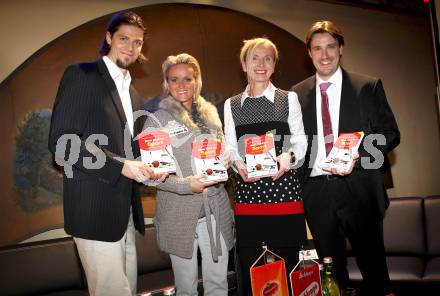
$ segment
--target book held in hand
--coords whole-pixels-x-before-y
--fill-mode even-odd
[[[164,129],[159,129],[157,130],[150,130],[142,132],[138,137],[138,138],[142,161],[152,168],[155,173],[175,173],[176,171],[175,163],[171,145],[170,136],[168,130]]]
[[[364,132],[360,131],[361,132],[345,133],[341,133],[332,148],[324,163],[321,167],[324,171],[325,170],[329,171],[334,168],[340,171],[348,171],[351,166],[353,162],[353,156],[356,154],[364,136]]]
[[[208,181],[226,181],[228,178],[227,170],[218,157],[221,153],[221,141],[218,139],[205,139],[200,141],[194,141],[192,144],[192,154],[194,161],[197,175],[201,175],[206,176]]]
[[[276,174],[278,170],[276,158],[274,139],[272,134],[267,134],[248,138],[245,141],[246,164],[249,178],[254,177],[265,177],[272,176]]]

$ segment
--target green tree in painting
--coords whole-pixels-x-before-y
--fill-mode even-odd
[[[19,198],[19,202],[25,210],[33,210],[47,206],[56,203],[56,201],[60,202],[60,198],[56,188],[60,186],[60,174],[52,167],[52,156],[47,146],[51,114],[50,110],[34,110],[27,114],[18,129],[18,134],[16,138],[15,173],[15,182]]]

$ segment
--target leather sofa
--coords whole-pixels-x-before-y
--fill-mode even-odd
[[[413,295],[440,295],[440,196],[425,197],[408,197],[392,199],[384,221],[384,232],[386,255],[393,288],[398,296]],[[87,286],[84,275],[73,240],[69,237],[47,241],[23,244],[0,248],[0,295],[87,295]],[[154,227],[150,224],[146,229],[145,237],[138,235],[136,240],[138,255],[138,291],[152,291],[154,295],[161,295],[161,289],[173,284],[173,277],[169,257],[157,248]],[[349,256],[348,260],[351,283],[356,287],[361,282],[362,278],[353,256]],[[231,296],[236,293],[236,281],[233,269],[233,257],[231,256],[228,277]],[[202,296],[202,284],[199,280],[199,291]]]
[[[68,237],[40,242],[29,243],[0,248],[0,295],[65,295],[70,296],[87,295],[87,285],[75,245],[72,238]],[[162,295],[162,289],[173,285],[174,280],[169,256],[157,248],[154,226],[148,225],[145,236],[137,234],[136,241],[138,264],[138,293],[149,291],[154,295]],[[235,273],[231,267],[228,276],[230,294],[234,294],[236,289]],[[199,293],[203,295],[202,279],[199,279]],[[234,266],[232,257],[230,267]]]
[[[440,196],[423,197],[414,197],[392,198],[384,220],[384,238],[387,261],[393,291],[398,295],[440,295]],[[348,261],[349,273],[353,286],[357,286],[362,279],[362,277],[353,256],[349,256]]]

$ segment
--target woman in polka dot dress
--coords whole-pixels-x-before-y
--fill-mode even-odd
[[[303,126],[301,110],[296,93],[284,91],[277,88],[271,83],[270,79],[278,59],[278,51],[275,45],[269,40],[265,38],[256,38],[244,41],[240,56],[242,67],[247,76],[248,84],[244,92],[228,99],[225,103],[224,110],[226,146],[230,153],[231,159],[238,174],[236,187],[234,208],[237,240],[236,244],[241,274],[240,287],[241,295],[251,295],[249,268],[258,257],[262,250],[261,246],[264,241],[269,248],[285,259],[288,274],[298,261],[298,251],[306,239],[306,231],[299,176],[293,166],[304,157],[307,145]],[[244,157],[243,140],[250,136],[263,135],[270,132],[275,135],[275,147],[279,169],[273,177],[257,178],[248,178]]]

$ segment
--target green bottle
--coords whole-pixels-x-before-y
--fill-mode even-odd
[[[335,279],[332,274],[333,270],[332,269],[332,258],[330,257],[325,257],[323,260],[324,264],[323,269],[323,276],[321,280],[322,288],[322,295],[325,296],[340,296],[340,292],[339,287]]]
[[[324,265],[320,263],[319,266],[321,280],[321,284],[322,296],[326,296],[330,295],[328,289],[325,285],[325,278]]]

